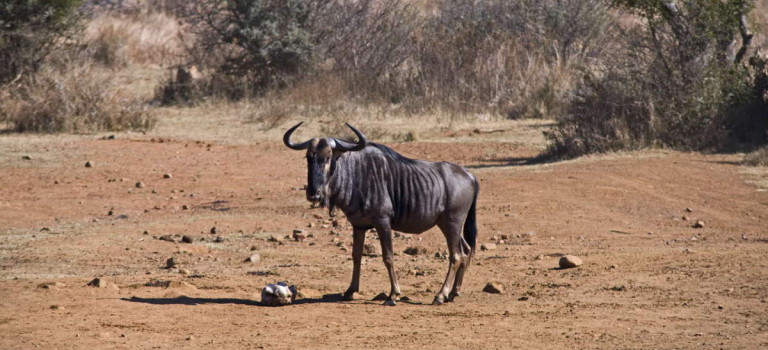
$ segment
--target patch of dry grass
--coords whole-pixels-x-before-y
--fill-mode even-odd
[[[184,27],[179,20],[167,14],[160,12],[145,12],[129,15],[106,12],[96,16],[88,22],[84,31],[84,43],[95,59],[109,67],[118,67],[130,64],[154,64],[166,67],[182,63],[186,58],[186,50],[183,43]]]
[[[744,159],[744,163],[748,165],[755,166],[759,166],[768,167],[768,146],[763,146],[763,147],[745,155]]]
[[[15,132],[68,132],[79,133],[106,130],[147,130],[154,126],[155,120],[152,116],[145,101],[126,94],[111,72],[95,67],[90,61],[81,59],[66,59],[61,62],[53,62],[46,65],[39,71],[18,83],[5,86],[0,94],[4,97],[0,101],[0,121],[7,123]]]

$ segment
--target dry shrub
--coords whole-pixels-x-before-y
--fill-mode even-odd
[[[83,42],[95,59],[107,66],[123,66],[127,64],[155,64],[163,66],[178,64],[184,60],[186,51],[183,41],[184,28],[178,19],[161,12],[147,12],[136,14],[125,14],[104,12],[96,14],[86,25]]]
[[[4,93],[6,97],[0,103],[0,120],[10,124],[16,132],[70,132],[79,133],[106,130],[147,130],[154,126],[155,120],[148,111],[147,104],[143,101],[128,97],[124,94],[111,73],[100,70],[91,63],[81,59],[55,63],[48,63],[35,74],[29,76],[18,83],[5,86]]]
[[[751,166],[768,166],[768,146],[764,146],[756,150],[745,155],[744,163]]]
[[[302,83],[285,89],[271,91],[262,97],[251,102],[253,113],[248,119],[252,122],[260,123],[264,129],[271,129],[281,126],[286,120],[297,117],[304,120],[318,120],[333,121],[328,125],[344,124],[339,122],[357,116],[363,107],[352,103],[344,98],[343,85],[341,80],[332,76],[328,76],[311,80],[306,80]],[[333,132],[343,130],[339,127],[339,130],[323,130]]]
[[[401,104],[414,113],[438,110],[463,113],[472,112],[502,114],[515,118],[528,117],[547,117],[558,113],[563,97],[571,87],[577,68],[600,55],[606,43],[598,44],[598,39],[607,36],[606,29],[611,19],[601,1],[547,0],[516,2],[497,0],[479,2],[471,0],[439,1],[428,4],[405,1],[363,0],[352,1],[324,2],[313,8],[312,27],[321,64],[316,68],[332,72],[345,80],[347,95],[358,101]]]
[[[617,0],[618,4],[645,20],[643,27],[626,31],[619,37],[624,43],[611,59],[589,70],[589,78],[581,85],[559,123],[547,136],[550,142],[548,153],[553,156],[569,158],[589,153],[657,146],[688,150],[720,149],[733,143],[765,144],[768,109],[765,100],[765,60],[752,58],[748,65],[742,65],[738,53],[729,59],[728,46],[739,33],[739,16],[750,8],[741,2],[704,2],[689,0],[677,3],[677,7],[665,2],[644,2]]]

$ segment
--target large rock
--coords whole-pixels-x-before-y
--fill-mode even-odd
[[[583,264],[583,261],[579,258],[575,256],[571,255],[566,255],[562,257],[561,257],[559,261],[559,266],[562,268],[572,268],[580,266]]]

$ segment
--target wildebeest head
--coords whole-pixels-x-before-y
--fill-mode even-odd
[[[308,173],[307,177],[306,198],[315,205],[319,204],[323,206],[327,205],[327,181],[333,169],[334,165],[335,157],[344,152],[361,150],[367,146],[367,138],[359,131],[347,123],[346,125],[354,132],[358,139],[358,143],[353,143],[331,137],[317,138],[313,138],[298,144],[294,144],[290,140],[292,133],[304,122],[301,122],[286,131],[283,138],[284,144],[288,147],[295,150],[306,150],[306,154]]]

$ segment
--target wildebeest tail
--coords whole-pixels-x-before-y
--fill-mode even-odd
[[[479,192],[479,185],[476,179],[474,182],[474,187],[475,191],[473,201],[470,208],[466,219],[464,225],[463,232],[464,240],[468,243],[471,248],[473,253],[475,252],[477,237],[476,210],[476,205],[477,199]]]

